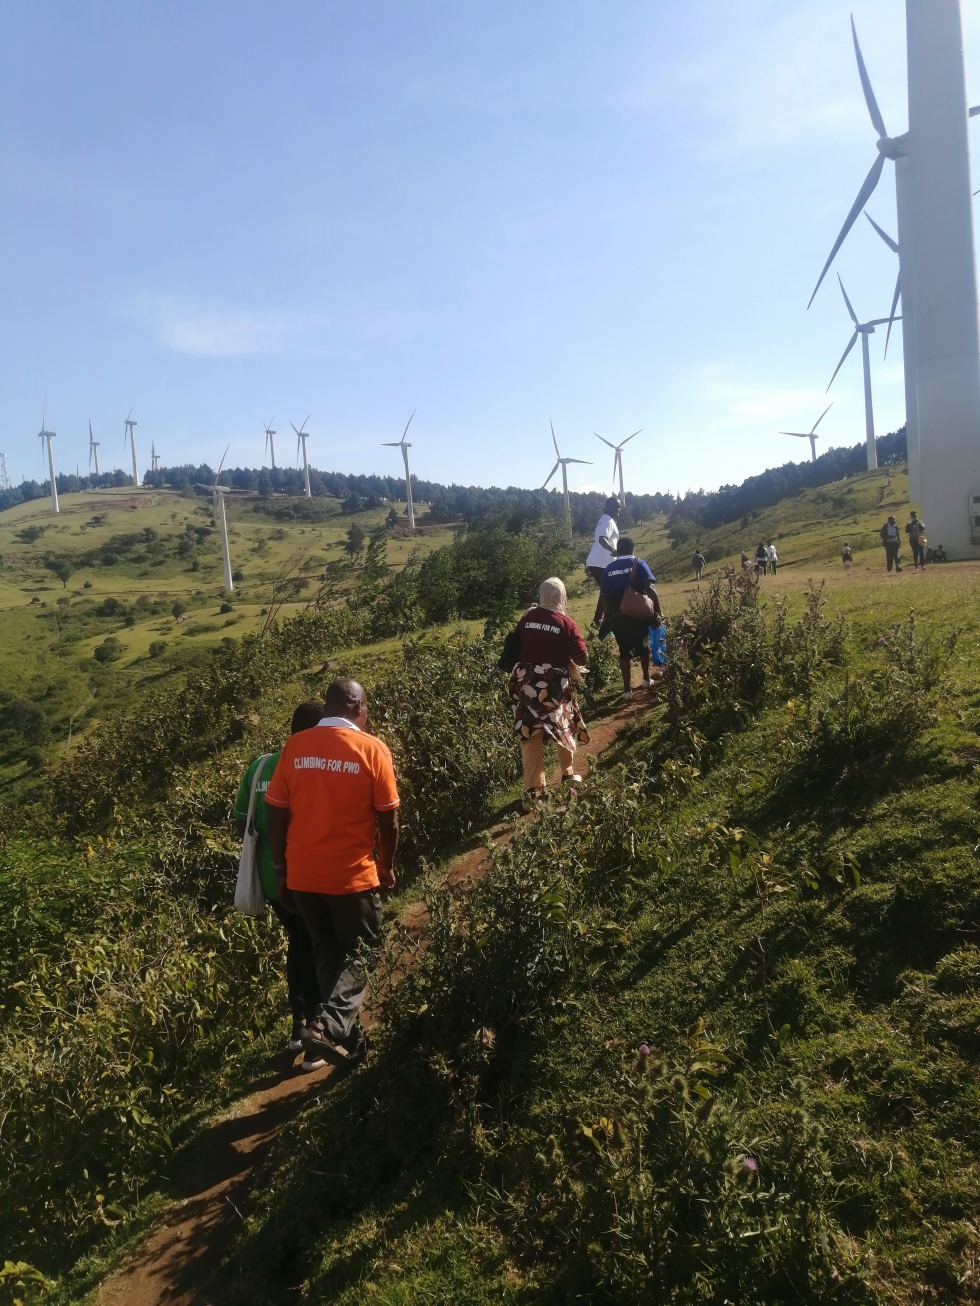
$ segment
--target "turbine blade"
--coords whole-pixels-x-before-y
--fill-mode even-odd
[[[880,153],[869,172],[847,217],[821,273],[807,306],[809,308],[835,256],[859,214],[877,185],[884,167],[885,155]]]
[[[220,475],[225,459],[230,448],[230,444],[229,442],[224,452],[217,472],[215,476],[215,484]]]
[[[881,238],[895,254],[899,253],[899,244],[894,240],[865,212],[864,215]]]
[[[614,449],[617,447],[603,437],[602,437],[596,432],[594,432],[597,438],[598,438],[605,444],[609,447]]]
[[[575,464],[590,465],[594,465],[588,460],[582,460],[574,458],[566,458],[561,461],[566,464],[577,463]]]
[[[553,441],[556,453],[556,456],[560,459],[560,452],[558,448],[553,427],[553,421],[549,419]]]
[[[292,428],[297,435],[299,435],[299,432],[294,423],[290,420],[290,424]]]
[[[416,408],[413,412],[409,419],[403,432],[402,440],[398,443],[404,442],[407,431],[415,414]]]
[[[548,483],[559,469],[560,465],[560,461],[555,464],[542,486],[542,489],[546,488]]]
[[[621,448],[632,439],[643,431],[644,428],[641,428],[628,437],[621,443],[620,448]]]
[[[841,358],[827,388],[828,391],[840,369],[854,345],[860,333],[856,330],[852,336],[850,341]]]
[[[311,416],[309,412],[307,418],[304,420],[300,429],[301,432],[305,432],[305,427]]]
[[[799,438],[809,438],[809,435],[806,433],[802,433],[783,431],[778,432],[784,435],[791,436]]]
[[[814,424],[808,437],[812,437],[820,423],[833,405],[833,401],[827,407]]]
[[[971,118],[977,116],[980,112],[980,105],[969,107],[968,116]]]
[[[880,138],[886,138],[888,134],[875,98],[861,52],[852,15],[851,20],[853,40],[860,78],[866,102],[872,122]]]
[[[895,310],[901,291],[901,286],[900,281],[901,275],[900,270],[897,279],[891,307],[885,346],[884,357],[887,358],[887,352],[890,335],[893,324],[896,319],[895,314]]]
[[[890,318],[880,319],[874,319],[862,325],[871,326],[883,325],[893,320],[897,321],[902,320],[902,315],[897,315],[894,319]]]
[[[838,273],[838,279],[849,314],[856,327],[859,325],[859,321],[848,298],[844,289],[842,281]]]

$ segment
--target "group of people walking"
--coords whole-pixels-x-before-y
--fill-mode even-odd
[[[371,970],[376,962],[382,926],[381,890],[394,888],[399,798],[390,750],[368,729],[368,698],[360,683],[343,677],[330,683],[323,701],[305,700],[294,710],[288,738],[280,751],[254,759],[243,775],[232,814],[239,838],[251,819],[261,891],[285,930],[287,998],[292,1014],[288,1050],[304,1053],[302,1069],[310,1072],[329,1063],[353,1068],[367,1057],[368,1040],[360,1015]],[[508,683],[514,726],[521,748],[526,806],[546,790],[544,747],[549,738],[556,744],[562,784],[579,782],[574,751],[590,738],[575,693],[589,659],[580,627],[568,614],[565,584],[556,576],[541,582],[538,602],[524,613],[510,639],[515,654]],[[600,593],[595,618],[601,638],[613,633],[619,648],[624,700],[631,699],[632,659],[640,658],[643,687],[651,686],[651,622],[661,616],[652,570],[634,551],[633,540],[618,533],[619,502],[608,501],[586,569],[599,581]]]

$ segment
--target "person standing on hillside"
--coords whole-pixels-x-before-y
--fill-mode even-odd
[[[908,537],[912,551],[915,571],[919,569],[920,562],[923,568],[926,564],[925,548],[926,538],[924,523],[918,519],[916,511],[911,509],[909,522],[905,526],[905,532]]]
[[[766,545],[760,541],[755,552],[754,560],[756,575],[766,575],[768,567],[769,557]]]
[[[696,550],[692,558],[692,567],[694,571],[696,581],[700,584],[705,563],[705,559],[700,550],[699,546],[696,546]]]
[[[769,570],[772,575],[776,575],[776,565],[778,561],[778,554],[774,542],[770,539],[768,543],[767,550],[769,565]]]
[[[848,570],[853,560],[852,550],[849,544],[845,542],[842,547],[841,553],[842,561],[845,571]]]
[[[253,816],[255,830],[258,836],[256,848],[259,878],[265,896],[287,933],[286,975],[288,1000],[293,1016],[288,1049],[297,1052],[302,1046],[306,1025],[316,1017],[319,996],[312,943],[302,918],[279,900],[276,876],[268,834],[268,810],[264,801],[264,796],[281,754],[276,752],[261,758],[256,758],[245,771],[232,812],[232,816],[238,838],[244,837],[253,780],[261,762],[261,770],[256,783],[256,799]],[[323,715],[323,703],[309,699],[299,704],[293,714],[290,735],[315,727]]]
[[[368,712],[366,692],[358,682],[345,678],[333,681],[325,695],[324,716],[315,728],[293,735],[284,748],[266,794],[270,840],[280,900],[299,911],[312,939],[321,999],[315,1021],[304,1037],[304,1070],[313,1070],[326,1061],[353,1067],[367,1056],[367,1038],[359,1017],[370,971],[376,961],[382,922],[380,887],[393,888],[395,881],[393,865],[398,838],[398,795],[391,755],[384,742],[365,732]],[[358,957],[361,941],[367,946],[367,957]]]
[[[586,560],[585,569],[588,575],[600,585],[607,564],[615,558],[619,536],[618,517],[621,507],[618,498],[611,496],[605,503],[603,514],[600,518],[595,530],[595,540]]]
[[[652,598],[656,612],[656,625],[661,624],[662,615],[655,587],[655,578],[647,563],[634,555],[634,542],[629,536],[621,536],[617,548],[618,558],[607,566],[600,589],[600,639],[605,638],[610,632],[614,634],[619,648],[623,688],[622,697],[625,702],[632,699],[631,677],[633,656],[638,656],[641,663],[643,688],[651,688],[650,667],[650,621],[624,615],[620,610],[625,591],[629,587]]]
[[[566,587],[558,577],[550,577],[539,587],[539,602],[522,616],[517,626],[520,637],[519,659],[511,672],[509,688],[514,717],[514,727],[521,744],[525,798],[533,798],[545,790],[544,747],[546,735],[553,739],[557,748],[562,783],[575,783],[583,778],[574,771],[575,742],[589,743],[589,735],[574,695],[574,681],[588,661],[588,651],[577,624],[566,614]]]
[[[899,560],[900,536],[894,515],[890,515],[886,523],[881,529],[880,534],[886,553],[887,572],[891,572],[894,564],[896,571],[900,572],[903,570]]]

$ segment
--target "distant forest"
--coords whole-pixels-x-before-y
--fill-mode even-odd
[[[712,492],[692,491],[681,497],[669,494],[626,494],[629,518],[638,524],[658,514],[667,514],[681,538],[687,538],[691,527],[708,529],[738,519],[806,489],[842,480],[866,469],[866,450],[863,442],[852,447],[829,449],[814,461],[791,462]],[[433,520],[478,523],[494,518],[508,518],[514,528],[545,516],[557,517],[562,512],[562,496],[558,490],[443,485],[412,476],[413,501],[427,507]],[[374,475],[350,475],[309,469],[313,498],[328,496],[340,500],[350,514],[385,503],[406,501],[404,479]],[[297,510],[304,491],[303,473],[300,469],[278,467],[274,469],[226,468],[221,475],[224,485],[265,495],[279,494],[291,497]],[[214,469],[204,464],[167,468],[144,474],[143,486],[184,490],[213,481]],[[132,477],[118,471],[95,476],[57,475],[59,494],[113,486],[132,486]],[[590,535],[604,500],[599,493],[570,493],[575,532]],[[0,510],[50,495],[50,482],[27,481],[0,494]],[[877,439],[878,464],[903,463],[907,456],[905,427]]]

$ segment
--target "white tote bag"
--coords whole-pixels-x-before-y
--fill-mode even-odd
[[[270,755],[262,755],[257,764],[251,787],[247,817],[234,900],[235,909],[249,916],[261,916],[265,914],[267,904],[259,877],[257,848],[258,836],[254,820],[257,786],[265,762]]]

